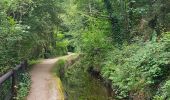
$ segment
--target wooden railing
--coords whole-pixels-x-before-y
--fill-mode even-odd
[[[18,82],[19,84],[18,80],[18,76],[19,74],[17,73],[24,73],[26,68],[28,64],[27,65],[27,61],[24,61],[22,62],[18,65],[12,70],[8,72],[2,76],[0,78],[0,100],[9,100],[13,99],[11,100],[16,100],[17,98],[17,94]],[[7,84],[4,82],[8,81],[7,83],[10,85],[6,86]],[[8,87],[4,89],[3,87]],[[9,92],[6,92],[7,91]]]

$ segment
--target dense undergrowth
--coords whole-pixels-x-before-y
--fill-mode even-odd
[[[170,75],[168,71],[170,68],[169,69],[170,63],[170,48],[169,33],[165,33],[165,37],[163,38],[158,42],[156,42],[152,41],[143,43],[133,44],[126,46],[125,46],[120,50],[121,49],[116,49],[110,52],[108,57],[102,69],[102,75],[107,79],[111,80],[112,82],[113,88],[115,88],[118,96],[123,97],[131,96],[135,98],[142,99],[147,99],[147,98],[156,94],[156,91],[161,91],[156,87],[162,87],[163,83],[167,85],[166,81],[168,82],[169,75]],[[168,96],[166,92],[165,91],[165,95]],[[165,87],[167,86],[163,86],[166,91]]]
[[[31,85],[31,78],[28,72],[20,74],[19,79],[18,92],[17,100],[25,100],[29,92]]]

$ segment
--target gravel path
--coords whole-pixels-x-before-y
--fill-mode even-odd
[[[27,98],[27,100],[64,100],[63,95],[64,94],[61,94],[58,88],[59,88],[59,83],[58,85],[56,81],[57,79],[52,75],[51,70],[52,68],[57,61],[57,60],[61,58],[60,56],[59,58],[49,59],[44,60],[39,64],[35,65],[30,73],[31,74],[31,78],[32,82],[30,93]],[[70,54],[66,56],[63,57],[68,57],[72,55]]]

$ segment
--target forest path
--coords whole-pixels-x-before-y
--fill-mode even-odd
[[[61,94],[60,88],[60,84],[56,84],[59,83],[57,78],[53,76],[51,71],[53,67],[58,60],[62,58],[68,58],[72,55],[74,54],[69,54],[69,55],[61,57],[59,57],[52,59],[48,59],[44,60],[40,63],[34,66],[31,72],[30,71],[32,83],[30,92],[27,98],[27,100],[64,100],[64,96],[62,92]]]

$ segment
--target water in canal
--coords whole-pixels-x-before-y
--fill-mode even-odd
[[[68,98],[68,100],[112,100],[114,99],[111,99],[110,94],[108,90],[104,85],[99,79],[95,78],[89,74],[90,73],[84,71],[83,69],[79,68],[71,68],[66,71],[65,76],[61,79],[62,81],[63,86],[65,90],[66,94]]]

